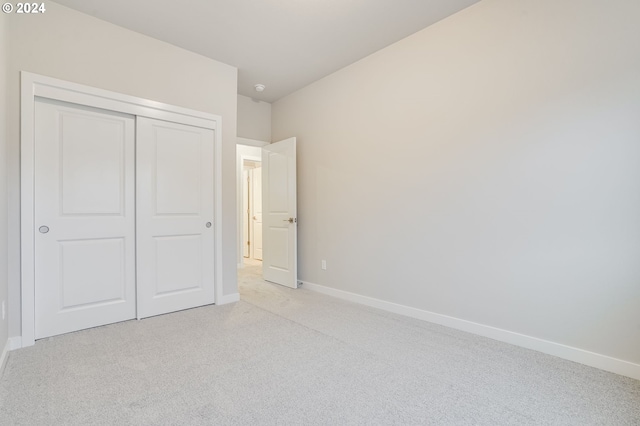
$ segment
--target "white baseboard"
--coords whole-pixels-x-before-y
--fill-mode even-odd
[[[640,364],[637,364],[581,349],[494,327],[407,306],[385,301],[308,282],[302,281],[306,289],[394,313],[442,325],[518,346],[538,351],[547,354],[625,376],[640,380]]]
[[[21,336],[17,336],[15,337],[10,337],[8,341],[9,345],[9,351],[19,349],[23,347],[22,342],[22,338]]]
[[[238,293],[235,293],[227,295],[223,295],[221,299],[215,303],[218,305],[222,305],[230,303],[238,302],[240,299],[240,294]]]
[[[0,379],[2,378],[6,364],[6,363],[10,349],[10,339],[8,339],[4,347],[0,356]]]

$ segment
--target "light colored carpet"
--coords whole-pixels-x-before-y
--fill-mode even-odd
[[[241,302],[230,305],[205,307],[138,321],[130,321],[38,341],[35,346],[11,352],[0,386],[0,425],[195,425],[312,424],[516,425],[640,425],[640,382],[546,355],[447,328],[350,303],[303,289],[293,290],[261,281],[258,266],[247,266],[240,275]]]

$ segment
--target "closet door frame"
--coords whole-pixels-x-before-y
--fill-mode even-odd
[[[21,348],[35,344],[35,231],[36,227],[35,218],[34,166],[35,144],[35,116],[34,112],[36,98],[45,98],[88,106],[112,111],[205,128],[214,130],[214,240],[214,279],[215,303],[220,304],[224,299],[222,293],[222,176],[221,116],[211,114],[78,84],[28,72],[21,71],[21,170],[20,174],[21,220]]]

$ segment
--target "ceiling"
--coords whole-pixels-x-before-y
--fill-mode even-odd
[[[268,102],[272,102],[364,57],[467,7],[480,0],[107,0],[55,0],[58,3],[115,24],[200,54],[238,68],[238,93]],[[267,88],[261,93],[254,91],[254,84],[263,83]]]

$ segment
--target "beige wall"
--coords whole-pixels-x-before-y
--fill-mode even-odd
[[[263,101],[258,101],[246,96],[238,95],[238,129],[237,136],[244,138],[258,140],[267,142],[271,142],[271,104]]]
[[[0,14],[0,304],[4,301],[6,305],[8,298],[8,280],[7,229],[8,225],[7,220],[7,214],[6,157],[6,143],[7,139],[6,124],[6,72],[7,56],[6,52],[7,40],[6,22],[8,18],[5,14]],[[4,349],[7,342],[8,334],[8,315],[3,319],[0,315],[0,355]]]
[[[299,144],[298,178],[300,279],[330,287],[516,332],[640,364],[640,53],[640,2],[625,0],[486,0],[368,57],[273,104],[273,140],[297,135]],[[320,270],[321,259],[327,259],[327,271]]]
[[[10,335],[20,335],[19,230],[19,74],[22,70],[135,96],[215,114],[222,116],[223,212],[223,242],[224,294],[236,293],[236,235],[235,152],[237,101],[237,72],[235,68],[77,12],[48,1],[46,13],[41,15],[9,15],[7,20],[10,40],[8,79],[8,132],[9,250]]]

